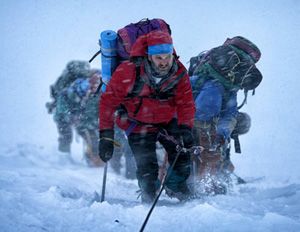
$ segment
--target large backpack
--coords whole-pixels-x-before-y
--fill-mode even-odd
[[[147,19],[143,19],[136,23],[132,23],[122,28],[117,31],[118,38],[117,39],[117,54],[119,57],[120,61],[124,60],[128,60],[132,46],[138,38],[142,35],[148,34],[150,32],[156,30],[160,30],[168,33],[171,34],[171,30],[169,25],[162,19],[153,19],[151,20]]]
[[[63,72],[58,78],[54,84],[50,86],[50,97],[54,100],[51,102],[47,102],[46,105],[46,109],[47,107],[49,113],[52,113],[55,107],[56,107],[57,99],[58,97],[65,88],[70,86],[72,82],[79,78],[85,78],[83,79],[90,77],[91,72],[90,68],[90,64],[86,61],[77,60],[73,60],[69,62],[68,62]]]
[[[156,30],[160,30],[171,34],[171,30],[169,25],[162,19],[157,18],[153,19],[143,19],[136,23],[129,24],[115,32],[111,30],[108,30],[101,32],[99,43],[100,45],[100,50],[91,58],[89,62],[91,62],[97,55],[101,53],[102,79],[104,84],[107,84],[111,77],[117,66],[124,61],[129,59],[131,49],[136,40],[141,36],[147,34],[152,31]],[[102,91],[105,91],[105,85],[102,85]]]
[[[51,96],[55,99],[56,99],[60,92],[67,87],[78,78],[88,78],[90,75],[91,70],[90,69],[90,64],[86,61],[77,60],[73,60],[69,62],[68,62],[66,66],[66,67],[61,75],[57,80],[51,87]]]
[[[246,38],[239,36],[237,36],[225,41],[223,45],[201,53],[197,57],[192,57],[190,61],[189,73],[190,77],[194,75],[198,77],[193,87],[193,93],[194,99],[197,97],[200,91],[201,87],[207,79],[213,79],[217,80],[224,85],[225,89],[229,90],[236,89],[243,89],[245,94],[244,102],[237,108],[239,109],[243,106],[247,99],[247,92],[252,89],[254,94],[255,88],[259,85],[262,80],[262,75],[255,65],[261,57],[261,53],[257,46]],[[251,117],[245,113],[240,113],[239,111],[237,118],[237,124],[230,137],[233,139],[236,153],[241,153],[241,148],[238,136],[242,134],[247,133],[251,125]],[[227,92],[225,90],[225,98]],[[228,148],[227,152],[229,152]]]
[[[197,56],[190,59],[189,76],[195,75],[201,77],[196,82],[195,86],[193,86],[194,99],[197,96],[202,85],[207,79],[216,79],[224,85],[227,90],[238,89],[243,89],[245,93],[245,98],[242,104],[239,108],[246,102],[247,96],[247,92],[250,90],[255,90],[262,80],[262,75],[255,65],[256,62],[260,59],[261,53],[256,45],[247,39],[241,36],[237,36],[225,41],[223,45],[201,53]]]

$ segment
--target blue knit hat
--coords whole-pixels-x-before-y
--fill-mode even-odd
[[[173,45],[171,44],[158,44],[156,45],[148,46],[148,55],[167,54],[172,54],[173,52]]]

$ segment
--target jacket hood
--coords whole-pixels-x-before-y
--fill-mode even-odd
[[[169,44],[167,45],[172,45],[173,43],[171,36],[167,33],[162,31],[156,30],[157,31],[153,31],[145,35],[140,36],[136,41],[133,46],[131,50],[130,57],[144,57],[148,55],[148,48],[149,46],[162,45]],[[173,54],[175,54],[174,48],[173,50]]]

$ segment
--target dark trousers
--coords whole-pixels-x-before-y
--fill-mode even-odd
[[[151,193],[155,192],[159,188],[160,184],[158,180],[158,172],[159,168],[156,153],[156,142],[160,142],[168,153],[168,160],[171,167],[174,161],[177,154],[176,147],[175,143],[171,142],[159,135],[160,132],[152,132],[150,133],[133,133],[129,135],[128,140],[136,161],[137,169],[136,174],[140,188],[144,191]],[[180,191],[182,185],[185,185],[190,173],[190,156],[186,154],[180,154],[174,167],[173,170],[168,170],[170,173],[166,183],[166,186],[176,192]],[[176,121],[169,124],[169,125],[164,128],[167,133],[167,137],[171,139],[175,139],[178,143],[180,138],[178,129]]]

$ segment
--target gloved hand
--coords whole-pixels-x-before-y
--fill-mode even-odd
[[[209,150],[210,151],[215,151],[219,148],[223,146],[225,144],[225,140],[224,136],[220,135],[217,134],[216,137],[213,142]]]
[[[107,130],[101,130],[99,133],[99,155],[101,159],[105,162],[106,162],[111,159],[113,154],[114,148],[114,130],[110,129],[105,129]]]
[[[194,141],[192,133],[192,129],[189,126],[185,125],[180,125],[179,127],[180,131],[183,141],[184,148],[187,148],[188,149],[194,146]]]

